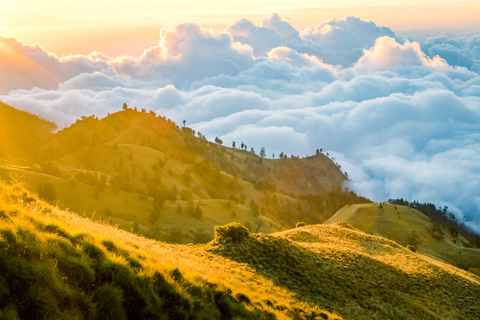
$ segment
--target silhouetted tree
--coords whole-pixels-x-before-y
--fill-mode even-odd
[[[251,153],[255,154],[255,152],[253,147],[251,147]]]
[[[232,148],[235,148],[236,146],[236,145],[235,141],[232,141]]]
[[[266,156],[266,152],[264,147],[261,147],[261,150],[259,156],[260,154],[260,157],[264,158]]]
[[[139,231],[139,227],[138,222],[135,221],[133,224],[132,230],[134,233],[138,233]]]
[[[122,108],[124,111],[128,110],[128,107],[126,103],[124,103]]]
[[[203,214],[203,213],[198,203],[197,205],[194,212],[193,216],[198,219],[201,219]]]
[[[215,139],[215,143],[219,144],[220,145],[224,144],[223,143],[223,141],[222,140],[218,138],[218,135]]]
[[[184,127],[185,127],[186,121],[187,120],[183,120],[182,122]]]
[[[53,184],[51,183],[44,183],[39,185],[38,190],[39,197],[49,202],[52,202],[56,200],[56,191]]]

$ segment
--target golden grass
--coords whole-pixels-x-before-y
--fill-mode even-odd
[[[171,275],[173,270],[178,269],[190,285],[202,287],[209,284],[234,297],[239,293],[247,296],[251,302],[241,304],[247,312],[268,312],[275,315],[276,319],[289,319],[296,309],[302,310],[309,314],[313,312],[318,314],[323,313],[333,320],[342,318],[321,309],[316,305],[300,301],[295,295],[284,288],[273,283],[270,279],[256,273],[254,269],[246,265],[222,257],[209,251],[211,245],[172,245],[147,239],[137,235],[129,233],[101,222],[93,222],[76,214],[51,206],[27,192],[23,186],[0,183],[0,211],[4,213],[5,218],[0,218],[0,230],[11,230],[15,233],[28,231],[35,234],[37,245],[42,248],[53,241],[67,244],[69,240],[55,232],[45,232],[45,226],[53,225],[66,232],[66,237],[70,238],[81,237],[102,250],[111,263],[127,266],[125,258],[120,252],[124,252],[137,261],[143,266],[138,275],[152,278],[157,271],[163,274],[171,284],[175,286],[175,282]],[[115,253],[108,252],[109,243],[113,243],[119,252]],[[178,290],[188,297],[188,289],[179,285]],[[53,259],[51,263],[54,267],[55,263]]]
[[[435,239],[431,234],[432,220],[417,210],[407,207],[384,203],[380,206],[379,204],[360,204],[345,206],[324,223],[327,224],[344,221],[364,232],[390,239],[406,247],[409,244],[413,244],[418,252],[441,261],[449,263],[456,266],[463,266],[464,268],[480,266],[480,249],[466,247],[464,244],[469,244],[467,240],[461,236],[454,238],[446,228],[442,227],[444,236],[443,239]]]

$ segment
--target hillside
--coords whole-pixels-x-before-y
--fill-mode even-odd
[[[15,319],[63,318],[68,319],[369,319],[478,319],[480,314],[477,302],[480,297],[480,278],[456,268],[420,254],[408,251],[392,241],[363,233],[344,223],[309,226],[267,235],[241,233],[242,226],[218,229],[216,240],[208,244],[196,245],[171,245],[143,238],[101,223],[96,223],[43,202],[20,186],[0,183],[0,317]]]
[[[54,124],[29,113],[18,110],[0,101],[0,159],[31,159],[33,155],[32,150],[38,146],[39,142],[47,138],[57,128]]]
[[[346,178],[333,161],[321,153],[307,158],[266,159],[251,152],[206,141],[201,133],[196,133],[188,127],[180,128],[172,121],[154,114],[127,109],[110,115],[101,120],[93,116],[84,117],[71,126],[61,130],[44,140],[34,152],[35,160],[28,165],[22,162],[0,162],[0,176],[7,180],[24,182],[34,191],[50,202],[59,201],[60,205],[95,220],[102,220],[125,229],[159,240],[180,243],[205,242],[213,239],[213,229],[215,225],[236,221],[246,225],[251,231],[270,233],[293,227],[299,221],[310,223],[321,223],[346,204],[369,201],[341,188]]]
[[[450,231],[449,229],[435,223],[429,218],[417,210],[407,207],[396,205],[382,203],[384,204],[359,204],[347,206],[341,209],[325,222],[325,224],[331,224],[343,221],[364,232],[392,240],[403,246],[412,245],[421,253],[441,261],[466,269],[469,267],[480,267],[480,249],[475,248],[462,236]]]

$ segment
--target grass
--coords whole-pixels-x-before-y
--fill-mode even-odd
[[[298,298],[337,312],[347,319],[476,319],[480,317],[480,309],[475,305],[480,297],[480,279],[469,273],[423,255],[411,252],[392,241],[363,233],[344,222],[334,224],[307,226],[269,235],[254,234],[240,243],[216,244],[211,250],[229,259],[250,266],[258,273],[272,280],[275,285],[283,287],[294,293]],[[299,308],[299,310],[290,310],[290,315],[293,319],[299,314],[305,316],[308,312]],[[281,307],[275,302],[275,308]]]
[[[480,249],[473,248],[466,239],[461,236],[453,237],[446,227],[437,226],[443,231],[443,237],[439,240],[432,235],[432,220],[417,210],[407,207],[384,203],[381,208],[376,204],[358,204],[344,207],[328,220],[324,223],[329,224],[341,221],[345,221],[361,231],[393,240],[405,247],[412,244],[418,252],[441,261],[466,269],[480,266]]]
[[[320,310],[318,306],[301,301],[286,289],[275,285],[271,280],[256,273],[253,269],[212,253],[210,245],[171,245],[147,239],[121,230],[101,222],[95,222],[46,203],[28,192],[23,186],[0,183],[0,314],[0,318],[23,319],[253,319],[288,319],[295,308],[301,308],[313,312]],[[332,319],[342,318],[323,310]],[[286,308],[274,309],[276,304],[280,304]]]
[[[25,319],[273,319],[475,319],[480,317],[480,309],[475,305],[480,297],[480,277],[418,253],[411,252],[391,240],[364,233],[344,222],[327,225],[309,225],[269,235],[238,232],[244,228],[238,225],[217,228],[222,239],[241,234],[235,241],[214,241],[208,244],[190,245],[174,245],[151,240],[119,229],[102,222],[95,222],[46,203],[28,192],[23,186],[0,183],[0,318]]]

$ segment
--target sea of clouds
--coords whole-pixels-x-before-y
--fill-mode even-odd
[[[97,52],[60,58],[36,46],[25,45],[13,38],[0,37],[0,99],[11,105],[54,121],[61,127],[75,122],[80,116],[94,114],[100,117],[119,110],[125,101],[130,107],[147,108],[179,122],[186,120],[188,125],[212,139],[217,135],[228,145],[233,141],[245,143],[256,150],[265,147],[269,157],[283,152],[301,156],[312,155],[318,147],[331,154],[351,178],[350,187],[360,194],[377,201],[400,197],[446,206],[475,230],[480,230],[480,33],[430,38],[420,43],[402,38],[389,29],[352,17],[324,22],[299,32],[275,13],[258,23],[243,19],[233,22],[223,31],[205,29],[194,23],[168,25],[161,29],[159,45],[148,49],[139,57],[109,57]]]

